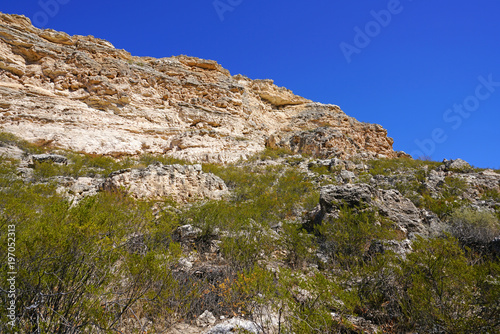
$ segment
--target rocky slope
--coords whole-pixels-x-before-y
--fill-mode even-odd
[[[272,80],[252,80],[241,75],[232,75],[214,61],[184,56],[157,59],[149,57],[135,57],[126,51],[116,49],[110,42],[91,36],[70,36],[63,32],[36,29],[25,16],[0,14],[0,128],[33,142],[94,154],[121,155],[135,155],[143,153],[163,153],[193,161],[232,162],[263,150],[266,146],[287,148],[300,153],[309,153],[317,156],[346,158],[362,154],[368,157],[383,155],[389,157],[397,156],[392,147],[393,140],[387,136],[387,131],[379,125],[362,123],[346,115],[338,106],[315,103],[274,84]]]
[[[385,159],[356,162],[336,158],[322,159],[271,152],[232,165],[198,164],[164,164],[154,160],[147,163],[134,160],[128,169],[118,159],[106,170],[96,166],[106,166],[95,157],[79,169],[78,154],[65,151],[54,153],[32,154],[33,146],[0,138],[0,217],[17,223],[29,235],[40,214],[50,212],[54,193],[64,195],[58,208],[65,207],[68,198],[72,208],[67,214],[82,212],[84,217],[95,215],[98,222],[111,220],[110,232],[99,226],[97,234],[107,235],[124,250],[119,259],[130,256],[134,259],[157,258],[159,268],[169,268],[159,278],[146,270],[141,278],[151,285],[145,291],[159,293],[155,288],[165,280],[169,294],[155,301],[133,303],[131,315],[118,315],[121,320],[114,328],[124,333],[139,331],[155,333],[229,334],[244,329],[249,333],[281,333],[280,328],[293,328],[295,319],[304,310],[324,310],[314,327],[331,320],[330,327],[346,333],[407,333],[399,305],[405,304],[405,273],[400,277],[394,269],[414,262],[421,236],[429,240],[443,240],[444,231],[474,250],[474,262],[481,253],[485,260],[500,257],[500,171],[475,169],[460,159],[440,163],[407,159]],[[19,213],[5,214],[6,207],[21,211],[23,218],[37,191],[30,192],[30,199],[19,203],[18,194],[36,187],[43,190],[44,200],[31,209],[36,211],[29,226],[17,220]],[[484,313],[488,328],[495,310],[493,296],[485,308],[464,306],[468,319],[476,319]],[[499,284],[487,280],[499,273],[493,269],[485,272],[486,286],[478,296],[500,295]],[[450,275],[454,284],[463,285],[461,274],[471,269],[465,259],[457,273]],[[362,296],[359,309],[352,310],[347,307],[351,290]],[[99,310],[103,302],[114,303],[123,294],[118,290],[117,296],[93,297]],[[333,284],[334,293],[322,293],[317,284],[325,284],[324,280],[315,281],[318,276]],[[87,211],[89,207],[113,199],[112,208]],[[109,284],[118,283],[126,289],[135,290],[117,275]],[[28,312],[19,320],[27,324],[34,319]],[[369,289],[377,295],[378,305],[369,300]],[[261,268],[245,278],[245,271],[257,265]],[[464,289],[470,292],[478,287],[469,281]],[[176,254],[164,249],[169,244],[176,245]],[[458,295],[451,299],[462,302],[467,296]],[[126,190],[133,201],[127,202],[122,190]],[[78,224],[79,219],[71,218],[66,224]],[[141,313],[146,305],[153,313]],[[177,313],[162,313],[172,307]],[[272,284],[261,292],[261,285]],[[68,236],[73,236],[75,227],[70,229]],[[245,293],[256,294],[251,300]],[[294,333],[308,333],[297,328]],[[203,198],[219,201],[197,201]],[[93,251],[95,247],[93,240],[89,245]],[[328,332],[319,326],[317,332]],[[58,242],[53,237],[46,242]],[[456,260],[446,255],[446,261]],[[23,294],[22,300],[31,300]]]
[[[274,85],[271,80],[252,80],[240,75],[233,76],[214,61],[183,56],[158,59],[133,56],[97,38],[36,29],[26,17],[0,14],[0,222],[16,228],[16,260],[20,270],[16,279],[19,328],[29,332],[88,333],[122,332],[227,334],[243,331],[250,333],[431,333],[497,332],[498,326],[500,235],[500,171],[476,169],[461,159],[440,162],[413,160],[392,149],[392,140],[381,126],[361,123],[341,111],[339,107],[312,102]],[[7,233],[0,233],[2,251],[6,254]],[[6,328],[5,314],[0,314],[0,333]],[[7,294],[0,293],[1,304],[8,304]],[[7,282],[5,262],[0,275]]]

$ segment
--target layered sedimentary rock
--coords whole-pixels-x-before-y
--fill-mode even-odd
[[[210,173],[204,173],[200,165],[163,165],[158,163],[143,169],[130,169],[118,171],[111,174],[103,184],[103,188],[108,190],[121,189],[125,190],[134,197],[142,199],[161,198],[169,197],[180,202],[205,198],[214,199],[219,199],[229,192],[223,180],[216,176]]]
[[[370,207],[385,217],[396,223],[398,227],[406,237],[413,237],[417,235],[427,236],[442,231],[443,227],[439,221],[425,211],[417,208],[409,199],[405,197],[398,191],[394,189],[385,190],[376,188],[367,184],[359,183],[360,184],[330,185],[322,187],[320,201],[322,214],[327,215],[335,212],[344,205],[351,207],[361,207],[365,205]]]
[[[0,128],[33,142],[94,154],[133,155],[144,153],[166,154],[194,161],[229,162],[244,158],[269,146],[289,148],[293,151],[325,157],[335,156],[345,158],[361,154],[376,156],[380,154],[390,157],[398,155],[392,150],[392,140],[381,126],[359,122],[345,114],[338,106],[315,103],[274,84],[272,80],[252,80],[241,75],[231,76],[229,72],[214,61],[182,56],[157,59],[148,57],[136,57],[104,40],[90,36],[70,36],[63,32],[36,29],[25,16],[0,14]]]

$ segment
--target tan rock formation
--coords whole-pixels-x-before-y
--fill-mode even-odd
[[[71,150],[97,154],[124,154],[157,153],[197,161],[231,162],[246,157],[264,149],[266,145],[286,147],[298,152],[312,153],[322,156],[336,155],[343,158],[358,154],[397,156],[392,149],[392,140],[381,126],[361,123],[348,116],[336,106],[314,103],[274,84],[272,80],[252,80],[240,75],[231,76],[229,72],[214,61],[184,56],[157,59],[148,57],[135,57],[123,50],[117,50],[109,42],[90,36],[70,36],[66,33],[35,28],[25,16],[0,14],[0,128],[33,142],[40,141]]]
[[[122,189],[129,193],[136,198],[142,199],[161,198],[170,197],[179,202],[187,201],[205,198],[214,199],[219,199],[229,192],[223,180],[216,176],[210,173],[204,173],[200,165],[163,165],[158,163],[143,169],[130,169],[118,171],[111,174],[105,181],[102,187],[109,190],[118,189]]]

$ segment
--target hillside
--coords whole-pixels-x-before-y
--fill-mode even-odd
[[[241,75],[232,76],[214,61],[182,56],[158,59],[133,56],[100,39],[34,28],[26,17],[0,13],[0,249],[8,261],[1,264],[0,305],[7,305],[0,314],[1,333],[207,333],[497,333],[500,327],[500,170],[477,168],[460,159],[440,162],[417,160],[392,149],[392,140],[380,125],[362,123],[346,115],[339,107],[312,102],[276,85],[270,80],[252,80]]]
[[[95,154],[134,155],[145,153],[159,153],[196,161],[233,162],[263,150],[266,144],[289,147],[297,152],[331,155],[335,147],[339,156],[346,157],[366,152],[373,156],[381,154],[391,157],[397,155],[392,149],[392,140],[381,126],[361,123],[348,116],[336,106],[319,104],[295,95],[285,88],[275,86],[272,80],[252,80],[240,75],[231,76],[229,72],[214,61],[184,56],[157,59],[148,57],[135,57],[123,50],[116,50],[111,43],[91,36],[70,36],[62,32],[37,29],[23,16],[0,14],[0,94],[2,101],[0,117],[0,127],[33,142],[41,142],[76,151]]]

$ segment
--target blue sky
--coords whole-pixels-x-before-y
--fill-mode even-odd
[[[240,73],[254,79],[268,78],[300,95],[318,102],[337,104],[348,114],[361,121],[382,124],[395,141],[394,148],[418,156],[429,156],[436,160],[462,158],[479,167],[500,168],[500,2],[496,0],[443,0],[439,1],[409,0],[313,0],[309,1],[279,0],[103,1],[53,0],[3,1],[0,5],[1,12],[22,14],[32,19],[36,26],[65,31],[70,34],[91,35],[108,40],[116,46],[139,56],[163,57],[182,54],[216,60],[233,74]]]

